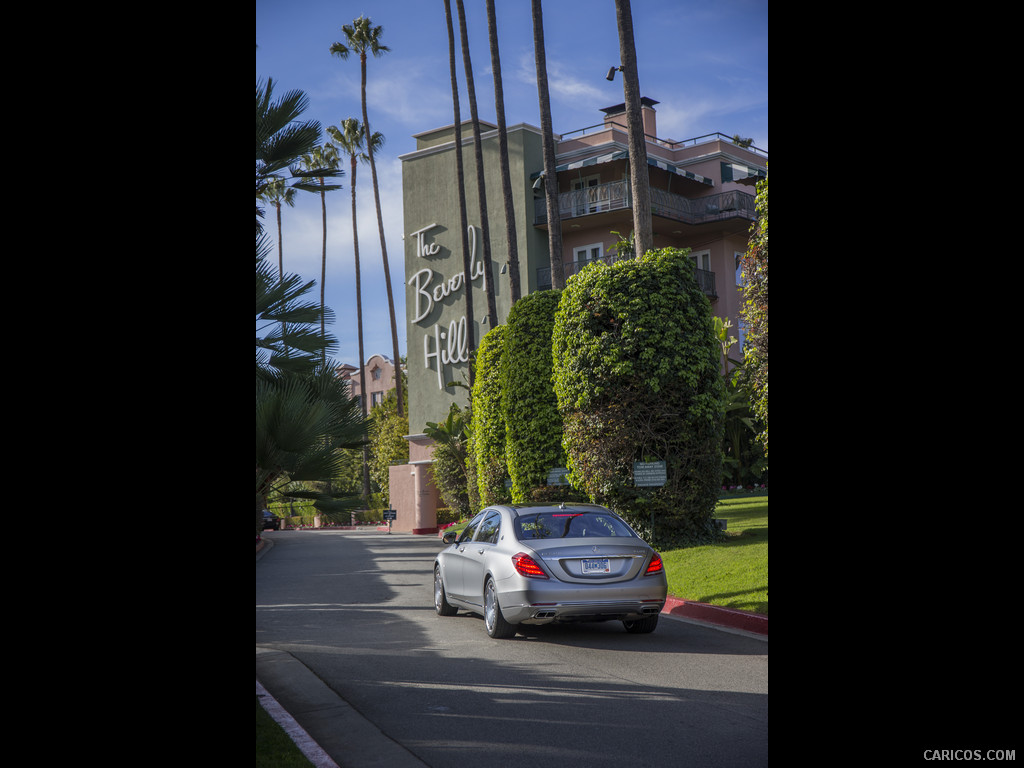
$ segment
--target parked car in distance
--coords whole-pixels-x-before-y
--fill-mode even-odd
[[[281,520],[275,515],[265,508],[263,511],[263,517],[262,530],[279,530],[280,528]]]
[[[497,639],[514,636],[519,625],[619,620],[630,633],[650,633],[655,629],[667,596],[667,581],[661,557],[617,515],[601,505],[567,503],[559,506],[491,506],[478,513],[460,534],[449,532],[442,539],[448,546],[437,555],[434,566],[434,599],[436,612],[443,617],[456,614],[460,609],[482,615],[487,634]]]

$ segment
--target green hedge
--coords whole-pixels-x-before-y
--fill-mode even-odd
[[[552,357],[551,350],[552,330],[561,295],[559,289],[533,293],[518,300],[509,313],[500,364],[500,374],[502,394],[501,407],[506,433],[506,461],[512,483],[511,496],[516,503],[559,500],[575,495],[569,488],[546,486],[548,472],[553,468],[566,466],[562,440],[562,423],[552,382]]]
[[[721,479],[721,447],[723,427],[723,392],[719,370],[720,354],[708,301],[696,282],[687,250],[665,249],[610,265],[595,263],[574,276],[562,293],[554,323],[552,345],[554,390],[564,427],[564,445],[572,483],[596,501],[614,508],[659,546],[705,541],[716,535],[712,519]],[[640,461],[666,461],[668,479],[664,487],[635,487],[632,463]]]
[[[501,362],[507,325],[500,325],[492,328],[483,338],[477,351],[472,399],[473,409],[471,437],[472,447],[471,453],[476,462],[476,472],[480,503],[486,505],[511,502],[511,493],[504,483],[508,473],[506,458],[506,432],[502,406]]]

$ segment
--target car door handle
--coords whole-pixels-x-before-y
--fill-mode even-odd
[[[484,549],[482,548],[477,550],[479,552],[477,553],[482,555],[484,553]]]

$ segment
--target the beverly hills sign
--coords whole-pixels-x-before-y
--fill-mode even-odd
[[[435,323],[432,332],[428,331],[424,337],[423,362],[425,368],[430,369],[432,361],[436,369],[439,390],[445,388],[444,366],[469,362],[469,355],[467,318],[463,312],[461,317],[450,321],[446,327],[443,323]],[[412,322],[425,327],[430,324],[423,322],[435,308],[449,297],[459,295],[465,288],[465,274],[460,271],[449,277],[425,266],[410,277],[407,284],[413,288],[415,313]],[[430,230],[437,228],[439,224],[431,224],[410,234],[415,240],[416,258],[424,258],[440,255],[442,248],[429,237]],[[477,236],[475,227],[470,225],[468,229],[470,248],[470,283],[485,278],[484,264],[477,260],[476,252]]]

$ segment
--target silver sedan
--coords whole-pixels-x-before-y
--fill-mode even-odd
[[[619,620],[630,633],[654,632],[667,595],[667,581],[661,557],[619,517],[604,507],[587,504],[565,504],[561,506],[493,506],[480,511],[457,538],[454,532],[443,537],[448,546],[437,555],[434,567],[434,596],[436,613],[451,617],[461,609],[482,615],[488,636],[499,638],[514,636],[518,625]]]

